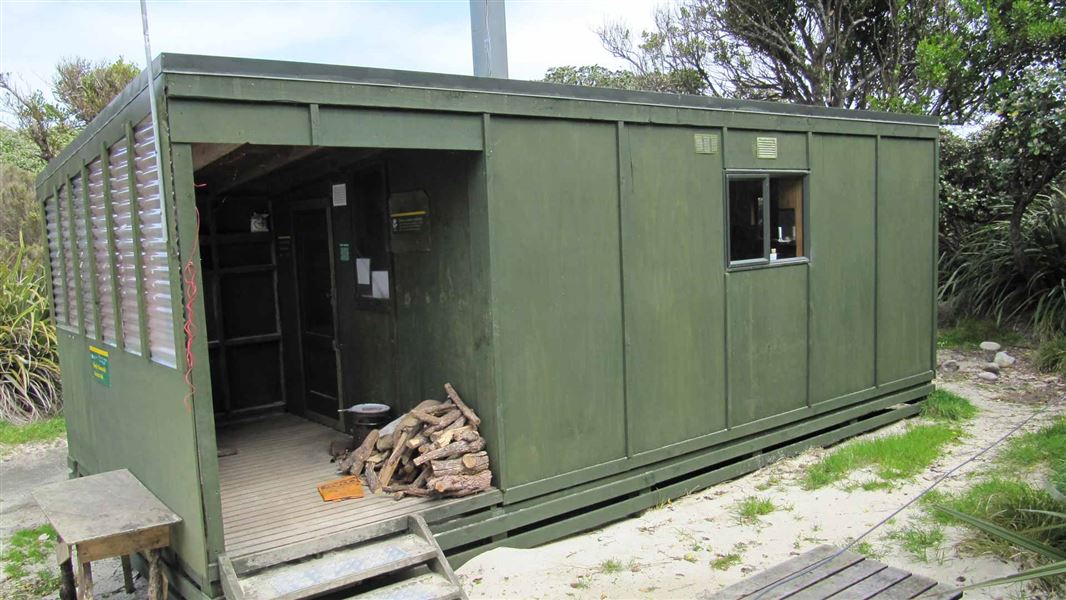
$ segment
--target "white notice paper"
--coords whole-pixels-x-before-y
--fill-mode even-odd
[[[372,297],[374,298],[389,299],[389,275],[388,271],[372,271]]]
[[[362,285],[367,285],[371,283],[370,269],[371,261],[369,258],[356,258],[357,284]]]
[[[347,206],[346,188],[346,184],[341,183],[332,185],[332,205],[335,207]]]

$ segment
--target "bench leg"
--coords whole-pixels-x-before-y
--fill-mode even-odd
[[[78,600],[94,600],[93,586],[91,566],[90,562],[79,563],[78,582]]]
[[[162,582],[162,575],[158,564],[160,559],[160,553],[158,549],[148,550],[149,575],[148,582],[148,600],[159,600],[163,597]]]
[[[56,547],[57,560],[60,574],[60,584],[59,595],[61,600],[76,600],[76,593],[75,580],[69,545],[59,540]]]
[[[130,555],[124,555],[121,557],[121,561],[124,584],[124,589],[127,594],[133,594],[135,590],[132,574]]]

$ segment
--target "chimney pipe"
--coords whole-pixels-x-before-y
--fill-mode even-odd
[[[472,42],[474,76],[483,77],[508,78],[505,7],[504,0],[470,0],[470,11]]]

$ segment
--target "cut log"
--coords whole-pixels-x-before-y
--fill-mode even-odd
[[[430,434],[431,441],[438,446],[444,446],[450,443],[454,439],[454,436],[463,432],[471,430],[469,426],[461,426],[454,429],[450,427],[444,430]]]
[[[419,447],[418,450],[419,454],[425,454],[437,448],[436,446],[430,443],[426,443]]]
[[[484,451],[473,454],[468,454],[456,459],[431,461],[432,474],[435,478],[450,475],[472,475],[489,469],[489,460],[487,455]]]
[[[486,489],[491,485],[491,481],[492,475],[491,471],[485,471],[472,475],[451,475],[433,478],[428,481],[429,488],[439,493],[455,493],[467,491],[478,491]]]
[[[414,409],[409,414],[422,422],[432,425],[439,425],[442,421],[441,417],[434,416],[418,409]]]
[[[416,449],[429,441],[425,436],[420,434],[412,437],[407,441],[407,446],[412,449]]]
[[[379,430],[375,429],[368,433],[358,448],[351,452],[341,463],[341,470],[345,473],[357,475],[362,472],[364,464],[368,458],[372,455],[377,440],[379,436]]]
[[[389,434],[379,435],[377,440],[375,446],[377,450],[382,451],[390,450],[393,446],[395,432]]]
[[[367,484],[368,489],[373,493],[376,494],[381,491],[381,487],[379,479],[371,463],[366,463],[364,470],[364,474]]]
[[[463,418],[460,410],[452,410],[442,416],[439,424],[431,425],[425,428],[422,433],[424,435],[429,435],[435,432],[451,427],[456,422],[461,419],[462,419],[465,424],[465,418]]]
[[[435,406],[423,409],[426,413],[439,416],[450,411],[451,410],[455,409],[455,405],[450,401],[445,401]]]
[[[429,461],[480,451],[484,448],[485,443],[484,439],[479,437],[475,441],[467,442],[453,442],[445,447],[432,450],[415,458],[414,464],[420,466]]]
[[[472,430],[467,430],[453,436],[453,440],[458,441],[471,442],[476,440],[480,438],[479,432]]]
[[[425,482],[427,481],[431,474],[431,468],[428,466],[423,466],[420,473],[411,483],[411,487],[417,488],[425,486]]]
[[[406,496],[427,497],[431,495],[431,491],[427,488],[415,487],[409,487],[404,489],[399,492]]]
[[[476,428],[480,425],[481,420],[470,407],[465,404],[460,397],[455,389],[450,383],[446,383],[444,386],[446,393],[450,399],[463,414],[467,421]]]
[[[411,451],[406,446],[406,442],[410,434],[410,430],[404,429],[400,431],[400,436],[396,443],[392,453],[383,465],[379,474],[380,482],[383,487],[389,485],[393,475],[399,463],[400,458],[403,453]]]

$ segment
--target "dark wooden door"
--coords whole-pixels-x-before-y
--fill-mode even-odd
[[[299,310],[299,336],[305,409],[331,420],[337,420],[340,394],[337,373],[338,351],[335,322],[335,295],[330,218],[328,204],[315,202],[294,207],[292,214],[292,229]]]

